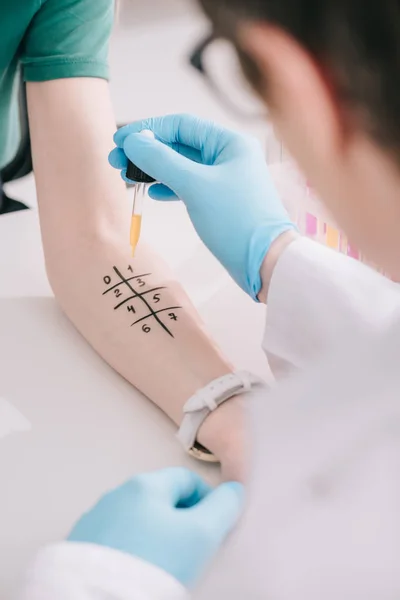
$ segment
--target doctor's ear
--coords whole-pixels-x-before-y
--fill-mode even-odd
[[[279,136],[289,151],[297,160],[306,173],[310,174],[328,161],[333,161],[342,148],[346,138],[345,116],[341,111],[340,105],[327,69],[316,63],[315,59],[292,37],[282,29],[268,24],[251,24],[241,27],[239,34],[239,45],[250,60],[254,62],[258,73],[258,81],[254,82],[268,106],[271,118]]]

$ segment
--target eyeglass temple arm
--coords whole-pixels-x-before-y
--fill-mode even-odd
[[[208,36],[197,45],[193,52],[190,56],[189,61],[192,67],[193,67],[198,71],[203,74],[205,74],[205,71],[202,58],[203,58],[203,54],[205,50],[217,37],[213,30]]]

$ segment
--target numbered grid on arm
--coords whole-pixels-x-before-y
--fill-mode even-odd
[[[173,306],[155,311],[144,297],[147,294],[161,290],[166,289],[165,286],[160,286],[141,292],[134,288],[131,282],[136,280],[140,286],[145,286],[144,277],[151,275],[150,273],[147,273],[126,278],[122,274],[116,266],[112,267],[119,279],[119,281],[103,292],[103,296],[112,291],[119,291],[118,288],[124,285],[133,293],[130,297],[125,299],[115,306],[113,310],[116,310],[131,300],[139,298],[149,311],[148,314],[133,322],[131,326],[135,325],[150,318],[154,318],[161,327],[172,337],[174,337],[172,333],[169,329],[158,316],[159,314],[170,310],[172,311],[181,308],[180,306]],[[111,283],[111,278],[107,276],[104,280],[106,284]],[[127,268],[133,273],[134,272],[131,266]]]

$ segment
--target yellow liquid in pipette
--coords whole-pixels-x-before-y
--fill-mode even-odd
[[[130,236],[130,243],[132,250],[132,257],[134,255],[140,236],[142,217],[141,215],[132,215],[131,221]]]

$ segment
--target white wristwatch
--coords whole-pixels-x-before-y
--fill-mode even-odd
[[[183,408],[184,416],[179,430],[177,436],[186,451],[194,457],[200,460],[210,462],[218,462],[218,459],[208,450],[197,442],[197,435],[201,426],[210,413],[217,409],[219,406],[231,398],[243,393],[249,392],[256,388],[266,388],[266,383],[259,377],[248,372],[240,371],[225,375],[211,382],[206,386],[195,393],[186,403]]]

